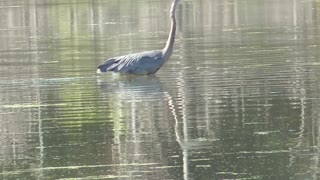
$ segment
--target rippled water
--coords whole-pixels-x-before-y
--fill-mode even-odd
[[[320,39],[320,2],[316,0],[288,0],[278,1],[232,0],[228,1],[210,0],[188,0],[182,2],[177,11],[178,27],[174,54],[169,62],[154,76],[121,76],[109,73],[101,75],[95,75],[96,67],[108,57],[147,50],[160,48],[165,44],[170,23],[167,17],[170,1],[151,0],[139,1],[94,1],[28,0],[30,1],[0,1],[0,179],[213,179],[318,179],[320,175],[319,143],[320,93]]]

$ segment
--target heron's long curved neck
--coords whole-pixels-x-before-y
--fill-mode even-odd
[[[165,59],[169,59],[170,55],[171,56],[173,49],[174,42],[175,38],[176,29],[176,25],[175,12],[177,4],[178,3],[174,2],[173,1],[170,12],[171,23],[171,27],[169,35],[165,48],[163,50],[163,54],[165,58]]]

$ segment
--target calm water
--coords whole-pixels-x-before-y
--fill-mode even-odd
[[[108,57],[148,50],[162,48],[166,40],[170,23],[167,17],[170,1],[156,0],[100,0],[92,1],[32,0],[22,1],[0,1],[0,180],[21,179],[178,179],[320,179],[320,4],[317,0],[183,0],[177,11],[178,27],[174,54],[169,62],[154,76],[121,76],[113,74],[95,75],[96,67]]]

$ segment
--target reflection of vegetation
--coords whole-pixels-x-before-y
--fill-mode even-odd
[[[112,154],[111,142],[114,135],[113,132],[113,122],[115,117],[110,117],[112,113],[100,113],[109,106],[102,101],[96,101],[97,93],[96,89],[91,87],[96,87],[91,85],[86,88],[82,87],[86,80],[71,82],[59,87],[62,89],[47,92],[48,101],[53,100],[57,102],[64,102],[69,105],[62,108],[58,107],[49,107],[42,112],[43,124],[43,139],[46,157],[44,157],[43,164],[44,167],[53,167],[74,166],[86,164],[89,165],[112,164],[112,160],[104,157],[108,154]],[[91,170],[90,168],[68,170],[64,168],[55,170],[53,174],[49,170],[45,176],[56,178],[65,173],[65,171],[75,172],[80,172],[84,174],[90,174]],[[98,167],[95,169],[112,169],[111,165],[110,167]],[[96,174],[98,177],[99,173]]]

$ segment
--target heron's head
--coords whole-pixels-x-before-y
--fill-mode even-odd
[[[177,4],[181,1],[179,0],[173,0],[174,3]]]

